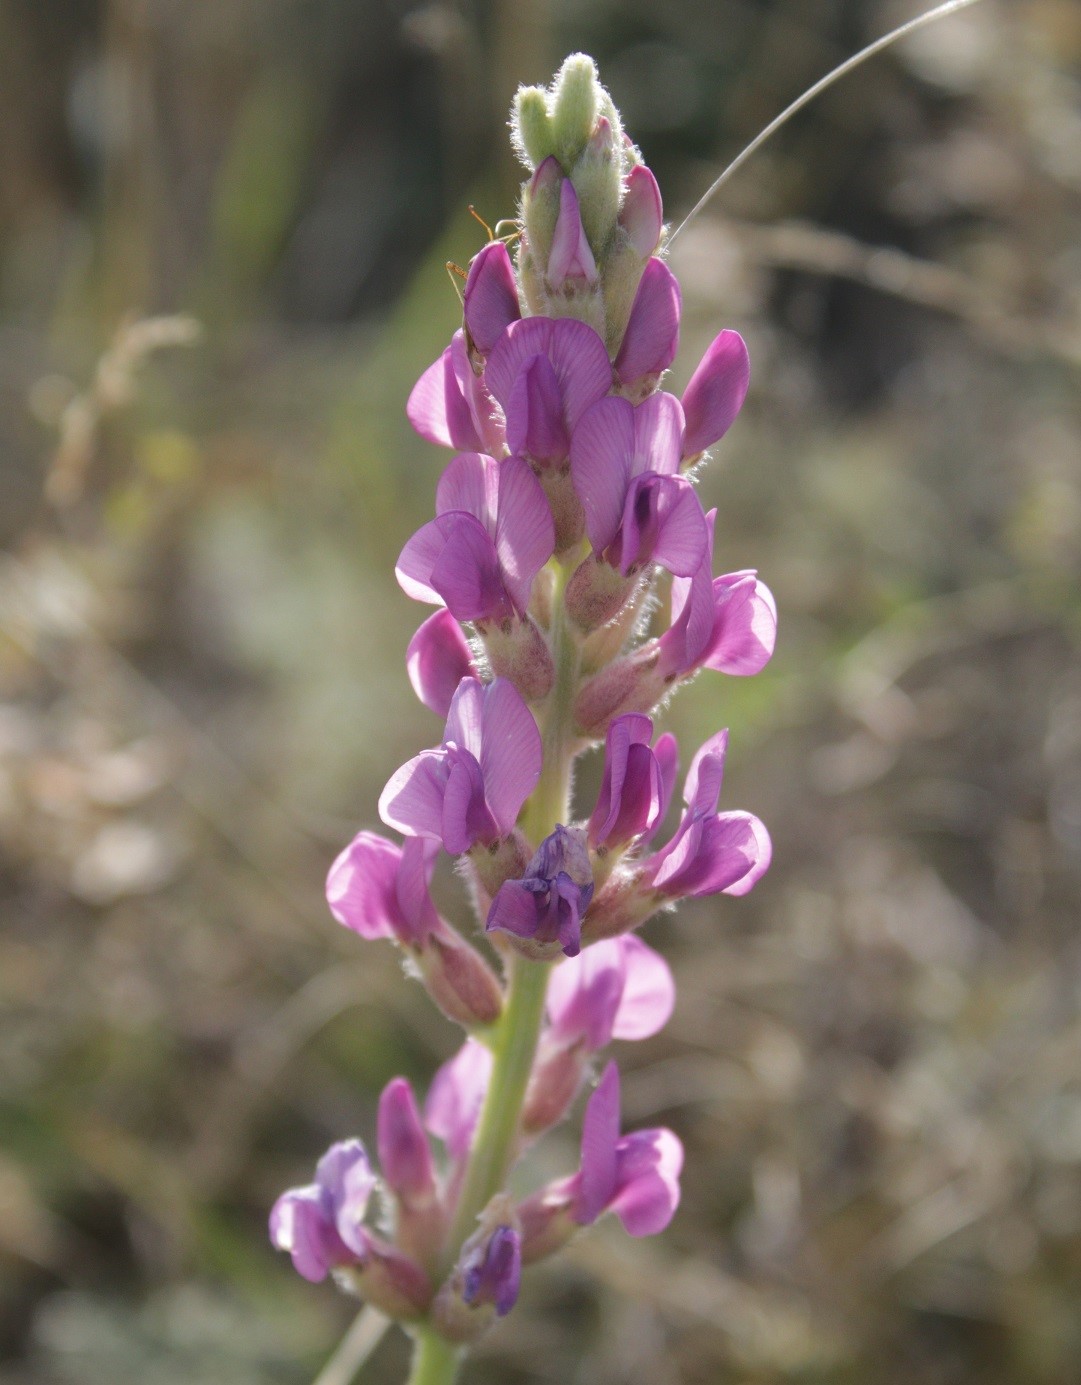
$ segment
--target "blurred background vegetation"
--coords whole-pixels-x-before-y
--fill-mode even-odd
[[[0,1292],[0,1379],[7,1385],[308,1382],[354,1312],[349,1302],[299,1280],[265,1240],[266,1209],[333,1138],[371,1134],[377,1090],[396,1071],[423,1083],[457,1040],[382,946],[362,947],[329,919],[321,894],[328,861],[374,811],[387,774],[439,730],[408,692],[401,656],[420,615],[391,577],[400,543],[426,517],[443,457],[407,429],[403,400],[458,318],[443,262],[466,263],[485,238],[467,203],[491,221],[513,214],[516,182],[503,123],[517,81],[545,81],[568,50],[591,51],[678,218],[743,142],[828,67],[918,8],[885,0],[432,0],[0,0]],[[629,1120],[672,1124],[689,1147],[682,1213],[655,1244],[602,1227],[528,1279],[521,1303],[471,1367],[476,1382],[1067,1384],[1081,1376],[1081,16],[1076,0],[987,0],[856,72],[785,129],[675,245],[687,309],[677,388],[721,325],[746,334],[754,367],[749,404],[703,481],[723,570],[757,565],[779,597],[782,636],[771,668],[748,682],[704,675],[665,716],[690,747],[724,723],[734,731],[726,804],[759,812],[776,838],[774,869],[747,901],[710,900],[648,926],[680,978],[679,1010],[663,1036],[622,1051]],[[570,1168],[576,1132],[570,1125],[539,1152],[531,1178]],[[405,1344],[388,1335],[367,1369],[372,1384],[402,1379]]]

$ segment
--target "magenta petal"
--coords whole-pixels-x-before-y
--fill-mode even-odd
[[[446,850],[453,855],[463,854],[479,841],[494,842],[500,833],[485,797],[485,783],[481,768],[473,755],[456,747],[447,747],[448,775],[444,791],[440,836]]]
[[[466,511],[477,519],[489,532],[493,532],[497,505],[499,462],[482,452],[461,452],[454,457],[442,474],[436,489],[436,515],[440,516],[453,511]]]
[[[327,876],[326,895],[331,913],[339,923],[367,939],[394,938],[400,929],[401,918],[397,903],[396,884],[402,850],[389,841],[371,832],[361,832],[336,858]]]
[[[508,324],[520,318],[521,314],[514,271],[506,245],[496,239],[483,248],[471,261],[463,296],[464,318],[472,340],[480,353],[487,356]]]
[[[724,767],[728,743],[728,732],[726,728],[705,741],[691,761],[684,785],[684,802],[696,813],[711,813],[716,811],[722,787]]]
[[[275,1203],[270,1216],[270,1239],[275,1248],[290,1253],[296,1271],[310,1282],[321,1282],[332,1269],[354,1262],[355,1257],[337,1233],[322,1190],[314,1185],[285,1192]]]
[[[757,579],[753,570],[717,577],[712,584],[714,621],[708,650],[703,661],[705,667],[732,675],[752,675],[760,671],[772,656],[776,644],[777,614],[775,601],[768,587]]]
[[[506,409],[507,427],[507,442],[512,452],[526,455],[539,465],[552,465],[563,460],[568,455],[569,439],[563,416],[563,402],[559,382],[547,355],[539,354],[529,360],[520,371],[510,393]]]
[[[444,742],[454,744],[469,751],[473,756],[479,758],[482,746],[484,709],[486,701],[486,686],[478,679],[470,678],[462,681],[455,692],[448,715],[444,735]]]
[[[741,896],[749,892],[768,869],[772,858],[772,842],[765,825],[756,817],[749,814],[732,813],[717,815],[708,833],[707,838],[710,849],[718,853],[737,840],[748,861],[748,867],[745,873],[734,881],[718,886],[711,883],[709,888],[700,892],[709,894],[716,889],[733,896]]]
[[[575,1220],[584,1225],[592,1224],[608,1207],[617,1190],[616,1177],[616,1147],[619,1140],[620,1098],[619,1076],[615,1063],[609,1062],[598,1085],[587,1103],[583,1121],[579,1193],[575,1210]]]
[[[678,743],[673,733],[664,733],[658,739],[654,749],[654,755],[659,768],[661,780],[661,803],[657,819],[657,827],[661,824],[667,812],[673,796],[675,781],[678,773],[679,759]]]
[[[708,547],[708,534],[700,501],[694,489],[683,478],[666,477],[664,487],[658,487],[656,502],[657,518],[657,535],[651,559],[676,576],[689,576],[697,570]]]
[[[440,920],[430,893],[430,883],[439,849],[439,842],[427,837],[408,837],[401,848],[395,882],[395,897],[398,915],[401,921],[399,932],[400,939],[418,946],[423,945],[432,931],[439,927]]]
[[[494,538],[504,582],[519,614],[524,615],[528,607],[534,580],[540,570],[552,556],[555,546],[555,531],[550,508],[542,487],[528,465],[518,457],[509,457],[499,464],[498,489],[498,515]]]
[[[572,433],[585,410],[608,393],[612,380],[612,368],[603,341],[587,324],[571,318],[555,319],[533,316],[510,325],[493,350],[485,369],[485,384],[505,411],[518,375],[528,361],[538,354],[547,355],[559,383],[564,424]]]
[[[589,823],[589,841],[592,846],[604,845],[612,835],[624,811],[624,791],[628,773],[628,764],[631,748],[635,746],[647,748],[652,734],[652,719],[643,714],[632,713],[616,717],[607,731],[603,777],[598,801]],[[659,805],[659,801],[650,806],[655,809]],[[620,842],[630,837],[619,837]]]
[[[619,1217],[628,1233],[633,1236],[657,1234],[668,1226],[680,1201],[679,1177],[683,1161],[683,1145],[671,1130],[659,1128],[635,1132],[620,1140],[617,1159],[619,1191],[609,1207]]]
[[[424,1119],[427,1129],[444,1143],[452,1158],[460,1159],[468,1150],[490,1079],[493,1063],[491,1051],[477,1040],[469,1038],[454,1057],[440,1067],[433,1077],[425,1104]]]
[[[603,552],[613,541],[619,529],[634,455],[635,436],[633,407],[628,401],[615,397],[607,397],[594,404],[583,416],[572,436],[570,453],[573,484],[585,511],[587,532],[595,552]]]
[[[407,1199],[420,1199],[435,1192],[435,1177],[431,1153],[411,1085],[405,1078],[399,1077],[392,1080],[382,1092],[378,1105],[377,1142],[379,1161],[386,1182],[395,1193]]]
[[[595,943],[556,968],[551,976],[546,997],[546,1008],[553,1038],[564,1043],[584,1042],[589,1051],[597,1051],[610,1041],[625,986],[625,962],[620,938]]]
[[[426,836],[442,839],[443,799],[449,771],[444,753],[438,749],[430,749],[413,758],[393,774],[381,794],[378,807],[381,821],[408,836]]]
[[[452,348],[448,347],[439,359],[424,372],[411,392],[406,408],[407,417],[418,434],[427,440],[440,445],[480,449],[483,445],[474,424],[469,406],[459,387],[452,358]]]
[[[657,391],[634,409],[634,460],[631,470],[632,475],[644,470],[673,475],[677,474],[680,466],[684,421],[682,406],[675,396],[664,391]]]
[[[486,931],[501,931],[523,938],[533,938],[538,930],[537,892],[528,888],[521,880],[508,880],[501,885],[493,898],[485,925]]]
[[[720,439],[728,430],[742,406],[749,385],[749,359],[745,343],[737,332],[725,329],[714,339],[691,378],[682,398],[686,422],[683,452],[687,459],[696,456]]]
[[[431,569],[430,584],[456,618],[463,621],[504,620],[511,614],[511,603],[505,588],[494,541],[481,522],[462,510],[441,517],[435,522],[444,530],[445,542]]]
[[[615,372],[622,385],[630,387],[647,378],[660,375],[671,363],[678,349],[681,297],[678,281],[662,260],[654,257],[648,261],[637,291],[621,346],[614,363]]]
[[[662,1029],[672,1014],[675,1001],[675,983],[668,965],[662,957],[634,934],[626,934],[612,941],[620,948],[625,971],[623,990],[612,1028],[612,1036],[617,1039],[634,1041],[651,1037]]]
[[[484,780],[487,802],[496,823],[503,834],[509,834],[513,829],[522,806],[539,779],[542,765],[542,743],[537,724],[517,689],[506,679],[498,678],[487,687],[483,712],[483,742],[479,758]]]
[[[633,247],[643,259],[652,256],[658,245],[663,227],[663,209],[660,189],[652,172],[645,165],[636,165],[626,178],[626,191],[618,222],[626,231]]]
[[[431,584],[432,571],[445,545],[445,529],[439,518],[427,523],[408,540],[402,550],[395,568],[395,575],[403,591],[414,600],[442,605],[443,599]]]
[[[560,204],[545,276],[551,288],[558,291],[567,280],[579,279],[591,285],[597,281],[597,267],[582,224],[578,199],[572,181],[567,177],[560,188]]]
[[[448,610],[442,608],[422,623],[407,648],[406,663],[409,678],[419,701],[445,719],[455,690],[462,678],[476,674],[469,645],[458,622]]]

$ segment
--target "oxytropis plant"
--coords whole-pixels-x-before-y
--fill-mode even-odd
[[[284,1193],[272,1210],[271,1237],[310,1281],[332,1276],[405,1325],[415,1338],[413,1385],[452,1381],[468,1344],[516,1303],[522,1267],[556,1252],[580,1229],[613,1212],[633,1237],[663,1231],[678,1205],[682,1146],[666,1128],[621,1132],[618,1069],[609,1061],[584,1106],[579,1169],[521,1199],[506,1190],[518,1156],[571,1110],[611,1041],[648,1038],[666,1023],[675,999],[669,967],[634,931],[681,898],[746,893],[769,866],[770,840],[757,817],[718,809],[728,732],[718,731],[689,760],[679,824],[658,847],[679,770],[675,737],[655,734],[654,716],[675,690],[702,670],[753,675],[772,655],[777,620],[772,596],[752,570],[713,576],[714,512],[704,513],[692,476],[738,415],[748,384],[748,356],[739,334],[723,330],[711,344],[680,399],[658,387],[678,348],[681,291],[665,260],[661,195],[588,57],[568,58],[549,89],[520,89],[512,111],[515,148],[529,169],[514,235],[490,241],[471,262],[464,289],[464,326],[413,389],[406,412],[420,436],[455,452],[436,488],[435,517],[405,543],[395,572],[406,594],[437,608],[408,645],[407,672],[419,699],[446,721],[442,737],[393,774],[378,803],[381,819],[401,843],[363,830],[331,866],[327,895],[334,918],[364,939],[394,942],[442,1012],[467,1032],[463,1048],[436,1073],[422,1106],[405,1078],[392,1079],[378,1103],[377,1164],[357,1139],[335,1144],[319,1162],[313,1184]],[[440,851],[454,857],[496,964],[438,913],[428,888]],[[605,757],[597,802],[572,805],[574,760],[600,743]],[[655,592],[662,573],[670,588],[667,620]]]

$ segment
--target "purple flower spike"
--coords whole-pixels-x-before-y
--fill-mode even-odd
[[[392,1079],[381,1095],[378,1108],[377,1130],[379,1161],[387,1184],[406,1206],[412,1207],[430,1204],[438,1194],[431,1152],[411,1085],[404,1077]]]
[[[643,259],[652,256],[658,246],[663,226],[663,209],[660,189],[652,172],[645,165],[636,165],[627,176],[625,197],[619,216],[619,223],[625,230],[634,248]]]
[[[431,1083],[425,1105],[424,1122],[427,1129],[443,1142],[452,1160],[460,1161],[468,1152],[491,1076],[493,1061],[491,1050],[477,1040],[470,1037],[456,1055],[438,1069]]]
[[[698,897],[721,892],[733,895],[745,895],[769,867],[772,849],[768,832],[759,819],[746,812],[717,813],[727,744],[727,731],[722,731],[705,743],[692,762],[684,785],[684,799],[688,809],[670,843],[643,862],[644,881],[666,898]]]
[[[546,276],[550,288],[556,292],[569,283],[594,284],[598,280],[597,266],[582,223],[577,195],[570,179],[565,178],[560,189],[560,204],[549,255]]]
[[[579,829],[570,829],[560,825],[541,844],[529,865],[524,878],[505,882],[496,893],[487,918],[486,929],[504,931],[519,941],[527,955],[548,959],[561,949],[567,957],[573,957],[580,951],[581,922],[592,898],[594,887],[588,855]]]
[[[527,611],[534,578],[554,552],[555,536],[551,513],[542,488],[526,463],[515,457],[500,462],[481,453],[467,452],[454,457],[437,486],[435,520],[424,526],[404,545],[395,572],[402,589],[414,599],[444,604],[458,620],[502,622]]]
[[[699,568],[710,541],[705,518],[693,486],[677,475],[683,418],[677,399],[662,391],[635,407],[624,399],[609,396],[588,410],[573,436],[571,446],[572,477],[585,513],[587,530],[593,549],[626,576],[654,562],[679,576],[690,576]]]
[[[697,457],[726,433],[742,407],[749,383],[749,359],[746,346],[741,336],[735,331],[725,330],[718,335],[707,350],[681,398],[687,423],[683,443],[683,456],[687,461]]]
[[[472,1307],[488,1304],[494,1306],[497,1317],[505,1316],[516,1304],[519,1292],[521,1275],[521,1235],[510,1225],[498,1225],[490,1235],[469,1249],[462,1261],[464,1301]]]
[[[604,1048],[612,1039],[639,1040],[653,1036],[668,1022],[675,1004],[675,986],[670,969],[662,957],[635,935],[628,934],[593,944],[555,969],[550,981],[546,1001],[549,1024],[548,1039],[564,1044],[582,1042],[591,1053]]]
[[[678,350],[681,307],[681,295],[677,279],[660,259],[652,257],[647,263],[636,293],[621,346],[614,363],[615,374],[629,396],[640,400],[653,391],[661,375],[671,364]]]
[[[620,1091],[618,1069],[610,1062],[587,1105],[583,1125],[581,1167],[576,1183],[573,1216],[578,1225],[590,1225],[606,1212],[615,1212],[631,1236],[651,1235],[664,1230],[672,1219],[680,1199],[679,1177],[683,1160],[682,1144],[672,1131],[660,1127],[620,1136]]]
[[[515,274],[506,246],[502,241],[494,240],[484,247],[471,261],[463,294],[464,320],[473,344],[482,355],[487,356],[507,326],[521,317]]]
[[[401,848],[377,834],[363,831],[338,855],[328,874],[326,893],[330,910],[338,922],[366,939],[390,938],[414,948],[422,947],[441,923],[428,889],[439,843],[421,838],[411,838]]]
[[[607,394],[612,382],[612,367],[603,341],[587,324],[571,318],[553,319],[534,315],[510,325],[494,348],[485,368],[485,384],[507,415],[507,444],[514,453],[527,452],[532,417],[521,408],[522,394],[512,395],[520,374],[536,356],[546,357],[557,383],[561,424],[567,436],[573,433],[586,409]]]
[[[407,417],[420,436],[436,444],[466,450],[501,454],[504,446],[503,422],[489,394],[471,367],[464,333],[459,330],[440,358],[424,372],[411,393],[406,408]]]
[[[443,718],[447,716],[453,695],[461,679],[468,676],[476,677],[478,672],[468,643],[457,619],[445,608],[438,611],[422,623],[407,648],[406,657],[407,673],[419,701]]]
[[[330,1271],[350,1265],[362,1265],[368,1257],[370,1243],[362,1222],[376,1179],[361,1141],[353,1139],[334,1144],[318,1163],[315,1183],[287,1191],[276,1201],[270,1216],[270,1236],[273,1246],[290,1254],[296,1271],[311,1282],[321,1282]]]
[[[442,745],[423,752],[394,773],[379,799],[381,820],[408,836],[423,836],[440,840],[451,855],[462,854],[478,842],[492,845],[512,833],[519,811],[540,777],[543,747],[537,725],[518,691],[508,680],[498,678],[487,686],[472,678],[464,678],[453,696]]]
[[[644,714],[632,713],[617,717],[607,731],[604,769],[599,799],[587,827],[590,847],[618,848],[657,827],[667,806],[661,765],[649,745],[653,727],[652,719]]]
[[[703,667],[733,675],[744,676],[758,673],[772,657],[776,641],[777,613],[773,595],[752,569],[712,578],[712,538],[716,510],[706,516],[709,533],[709,545],[697,572],[689,578],[675,578],[672,588],[672,618],[670,628],[659,640],[660,658],[657,668],[658,677],[670,681]]]

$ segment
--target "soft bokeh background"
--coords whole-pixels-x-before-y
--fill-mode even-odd
[[[354,1311],[331,1288],[306,1286],[265,1242],[266,1209],[334,1137],[371,1134],[377,1090],[396,1071],[423,1082],[457,1040],[382,946],[363,947],[329,920],[320,892],[328,861],[374,810],[385,776],[439,730],[407,690],[401,656],[420,615],[391,577],[400,543],[428,514],[442,456],[410,434],[402,413],[408,387],[456,325],[446,259],[466,263],[484,239],[466,204],[490,220],[513,214],[516,181],[503,126],[516,82],[545,80],[568,50],[592,51],[678,218],[741,145],[814,78],[914,8],[865,0],[603,0],[410,4],[355,0],[3,0],[0,4],[0,960],[0,1354],[3,1385],[309,1382]],[[703,676],[665,716],[690,746],[724,723],[734,734],[725,803],[759,812],[776,837],[773,871],[747,901],[711,900],[648,927],[680,976],[679,1011],[662,1037],[621,1052],[630,1120],[673,1125],[688,1145],[684,1206],[667,1235],[641,1244],[603,1226],[527,1281],[522,1301],[470,1370],[475,1382],[1074,1383],[1081,1375],[1081,81],[1081,9],[1074,0],[987,0],[854,74],[792,123],[676,243],[687,314],[677,387],[721,325],[748,337],[754,369],[750,400],[702,484],[719,513],[718,563],[762,570],[783,611],[778,656],[756,680]],[[388,1335],[367,1369],[372,1384],[403,1378],[404,1340]],[[548,1141],[531,1177],[571,1167],[575,1126]]]

